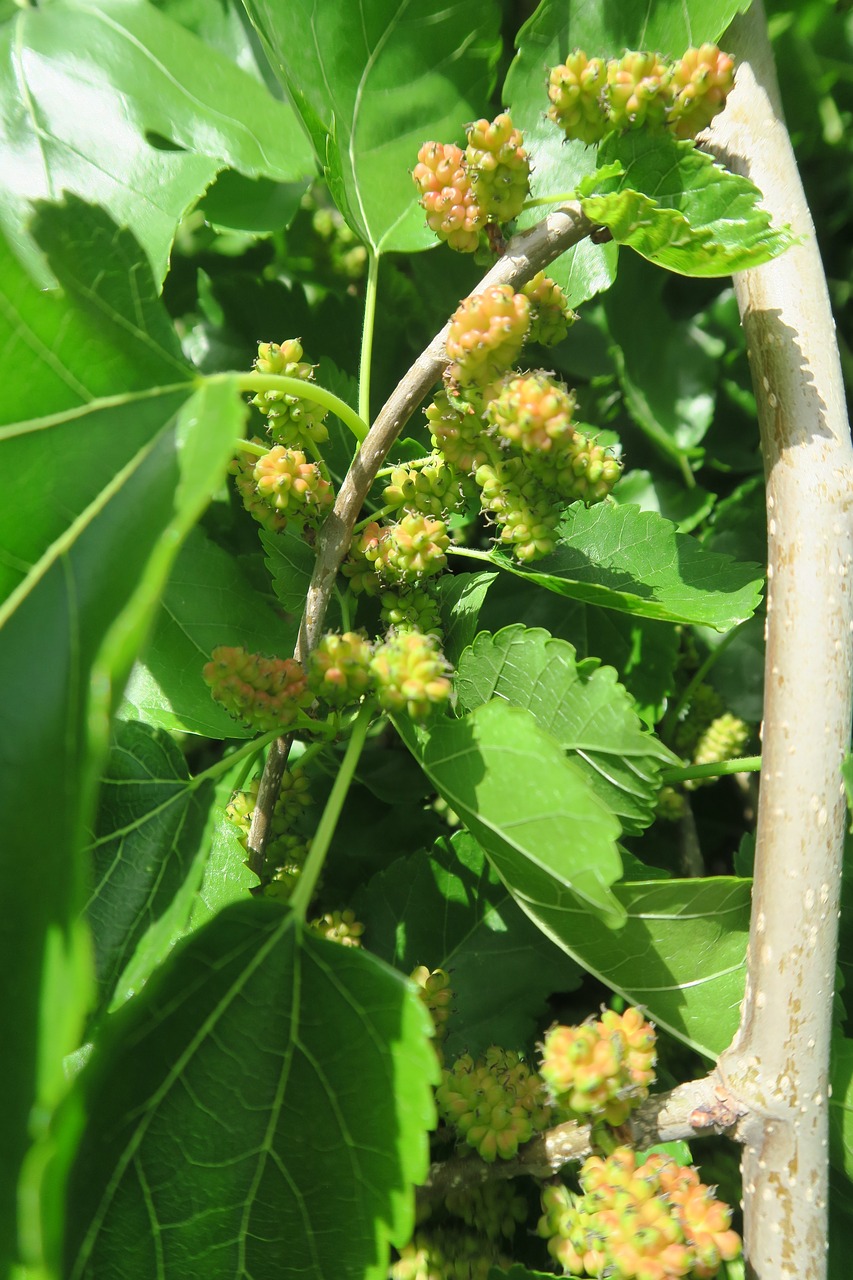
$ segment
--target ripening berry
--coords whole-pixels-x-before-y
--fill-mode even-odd
[[[444,521],[411,511],[399,521],[383,528],[374,567],[383,581],[395,584],[417,584],[424,578],[440,572],[447,566],[446,551],[450,541]]]
[[[334,493],[331,485],[324,477],[318,464],[307,460],[304,452],[277,445],[257,461],[253,472],[258,494],[274,509],[299,522],[316,525],[324,518],[334,503]]]
[[[361,938],[364,932],[364,925],[356,920],[354,912],[350,909],[340,911],[328,912],[310,922],[308,926],[312,931],[327,939],[348,947],[361,948]]]
[[[446,345],[447,356],[451,360],[450,375],[463,387],[488,384],[511,366],[522,347],[529,327],[530,303],[522,294],[514,292],[510,285],[494,285],[463,300],[451,318]]]
[[[464,153],[456,145],[427,142],[421,147],[412,176],[420,191],[420,202],[426,213],[428,225],[435,234],[452,248],[461,252],[474,252],[478,246],[481,232],[487,221],[487,213],[479,206],[465,163]]]
[[[734,84],[734,61],[714,44],[706,43],[698,49],[690,47],[673,68],[670,83],[668,121],[676,137],[683,139],[691,138],[708,126],[713,118],[723,110],[727,97]]]
[[[349,580],[350,588],[357,594],[364,593],[370,596],[378,595],[381,589],[381,584],[375,566],[379,555],[380,545],[385,533],[376,521],[370,521],[353,539],[347,558],[341,566],[344,576]]]
[[[371,684],[370,663],[372,648],[366,637],[358,633],[347,632],[341,635],[330,633],[323,636],[309,656],[307,666],[307,677],[309,686],[315,697],[336,708],[341,708],[355,704],[367,691]]]
[[[468,146],[465,155],[468,173],[472,182],[476,200],[492,222],[505,223],[516,218],[521,211],[529,190],[530,160],[522,144],[522,133],[513,126],[510,114],[502,113],[491,124],[483,118],[470,126],[467,133]]]
[[[404,507],[410,511],[438,517],[448,508],[451,495],[457,488],[453,471],[440,455],[434,455],[425,466],[400,465],[392,470],[390,481],[383,491],[383,504],[389,507]]]
[[[548,95],[551,102],[548,117],[562,129],[569,140],[578,140],[588,144],[600,142],[609,128],[607,113],[602,98],[607,79],[607,67],[600,58],[588,59],[584,51],[576,49],[562,65],[552,68],[549,74]]]
[[[575,1027],[555,1025],[546,1033],[542,1049],[541,1073],[561,1110],[575,1116],[601,1118],[611,1125],[620,1125],[648,1093],[648,1086],[654,1078],[654,1067],[656,1059],[654,1029],[637,1009],[630,1008],[620,1015],[611,1010],[605,1012],[600,1021]]]
[[[267,418],[267,429],[279,444],[300,449],[309,440],[317,444],[328,440],[328,431],[323,422],[329,411],[314,401],[277,390],[264,390],[257,393],[251,400]],[[259,343],[257,357],[254,362],[254,369],[260,373],[291,377],[308,382],[314,382],[314,366],[303,361],[303,349],[298,339],[291,339],[282,344],[272,343]]]
[[[255,467],[258,461],[258,454],[240,449],[228,466],[229,473],[234,476],[236,488],[242,499],[244,507],[262,526],[272,532],[281,532],[286,528],[287,519],[285,514],[271,505],[259,495],[254,475]],[[250,442],[266,448],[265,443],[256,437]]]
[[[474,479],[481,491],[480,500],[482,511],[492,517],[499,530],[498,540],[512,550],[516,557],[525,563],[549,554],[555,547],[555,532],[559,519],[559,508],[534,475],[526,474],[527,461],[519,457],[512,457],[500,462],[483,464],[476,471]]]
[[[669,98],[670,71],[657,54],[629,51],[621,58],[607,63],[607,81],[604,94],[611,128],[621,130],[647,125],[652,127],[664,124]]]
[[[446,392],[437,392],[431,405],[424,411],[431,431],[433,444],[440,451],[447,463],[462,473],[471,473],[488,460],[489,455],[482,442],[484,428],[481,418],[469,404],[464,409],[455,407],[450,403]]]
[[[575,434],[571,420],[575,402],[574,394],[567,391],[563,385],[541,371],[525,375],[519,375],[506,380],[497,398],[489,402],[485,416],[486,423],[494,428],[500,439],[521,448],[525,452],[549,453],[554,448],[564,444]]]
[[[377,648],[371,663],[371,668],[379,701],[383,709],[390,712],[406,711],[414,719],[423,719],[435,707],[447,702],[451,692],[451,683],[447,676],[449,665],[433,637],[423,635],[415,631],[407,631],[391,636]]]
[[[270,658],[263,655],[250,653],[240,647],[219,646],[213,650],[211,661],[203,668],[203,677],[211,689],[212,696],[233,716],[262,731],[284,728],[295,720],[302,709],[310,705],[313,699],[301,665],[293,659]]]
[[[548,347],[555,345],[564,339],[578,316],[571,309],[563,291],[555,281],[541,271],[522,287],[522,292],[531,304],[531,322],[527,340]]]
[[[570,437],[566,437],[552,453],[530,456],[530,467],[541,480],[563,498],[572,501],[582,500],[588,505],[601,501],[608,496],[621,474],[621,463],[606,447],[597,444],[589,437],[576,429]]]
[[[465,1053],[443,1074],[442,1082],[436,1091],[436,1103],[440,1117],[455,1128],[468,1145],[474,1147],[483,1159],[491,1163],[497,1158],[509,1159],[515,1156],[519,1146],[548,1124],[550,1113],[542,1082],[517,1054],[493,1045],[477,1063]]]

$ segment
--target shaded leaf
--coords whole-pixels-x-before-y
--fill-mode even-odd
[[[454,665],[465,647],[472,642],[479,628],[479,615],[488,591],[497,578],[497,573],[481,573],[445,575],[439,577],[437,586],[442,623],[445,634],[442,649],[449,661]]]
[[[637,712],[646,724],[653,725],[659,720],[665,709],[667,695],[672,691],[674,671],[680,644],[678,631],[673,625],[591,606],[585,606],[587,652],[600,658],[604,663],[615,667],[623,684],[634,699]]]
[[[464,830],[439,840],[432,849],[399,859],[370,880],[355,904],[357,917],[365,923],[365,936],[372,951],[409,974],[419,964],[449,971],[454,997],[447,1038],[441,1043],[447,1060],[466,1050],[475,1056],[493,1043],[522,1050],[544,1026],[547,997],[554,992],[574,990],[580,978],[576,966],[521,912],[488,863],[478,843]]]
[[[542,729],[561,745],[584,772],[593,791],[618,818],[625,835],[637,835],[653,821],[661,766],[681,761],[643,727],[624,688],[617,681],[617,672],[590,657],[578,663],[574,648],[564,640],[554,639],[545,630],[525,628],[519,623],[493,635],[481,632],[459,660],[455,683],[459,709],[468,711],[494,697],[530,711]]]
[[[640,509],[653,511],[675,524],[679,533],[689,533],[708,517],[714,506],[716,496],[698,485],[688,489],[682,483],[654,475],[646,469],[631,470],[622,476],[613,496],[618,505],[638,505]]]
[[[436,720],[428,726],[397,725],[400,732],[440,794],[478,840],[501,875],[521,903],[528,897],[547,900],[566,892],[578,905],[578,910],[601,914],[612,928],[623,916],[610,887],[622,872],[616,842],[620,826],[592,790],[581,768],[566,758],[560,746],[539,728],[530,712],[495,701],[481,706],[460,720]]]
[[[680,142],[666,135],[648,134],[636,129],[623,136],[612,135],[599,148],[600,174],[582,180],[577,189],[585,214],[597,223],[607,226],[618,243],[626,244],[657,265],[687,276],[716,277],[758,266],[777,256],[795,241],[788,229],[771,228],[769,214],[760,207],[761,194],[751,182],[722,168],[690,142]]]
[[[299,619],[304,609],[307,593],[316,560],[316,553],[300,535],[290,527],[279,533],[261,532],[261,541],[266,552],[265,563],[270,572],[275,593],[284,610]]]
[[[762,583],[758,565],[734,563],[730,557],[707,551],[695,538],[677,533],[674,526],[651,512],[641,512],[637,507],[600,504],[587,509],[579,502],[566,509],[558,530],[557,550],[536,563],[537,569],[521,568],[517,562],[498,550],[486,553],[458,549],[455,554],[490,562],[560,595],[647,618],[676,622],[699,623],[723,631],[750,616],[758,605]]]
[[[66,1274],[75,1280],[148,1275],[230,1277],[242,1273],[260,1278],[297,1274],[318,1279],[340,1273],[385,1280],[389,1244],[407,1241],[414,1222],[413,1184],[423,1180],[428,1166],[427,1130],[435,1121],[430,1086],[436,1075],[435,1057],[426,1037],[427,1015],[407,981],[369,954],[302,933],[292,915],[263,901],[231,905],[191,938],[141,994],[115,1015],[80,1085],[89,1119],[71,1179]]]
[[[293,653],[297,625],[285,623],[246,578],[236,560],[197,529],[192,532],[175,563],[160,600],[151,637],[128,682],[119,714],[126,719],[139,719],[148,724],[174,731],[194,733],[216,738],[242,738],[254,736],[255,730],[234,719],[214,700],[201,672],[216,645],[239,645],[252,652],[287,657]]]
[[[204,839],[213,792],[212,782],[193,787],[182,753],[168,735],[141,724],[118,722],[100,788],[98,813],[91,847],[93,888],[86,909],[92,932],[101,1006],[106,1002],[144,933],[167,915],[164,944],[157,955],[152,947],[149,972],[162,960],[188,917],[203,870],[206,854]]]
[[[19,244],[31,271],[45,273],[25,231],[30,201],[68,191],[102,204],[117,221],[129,226],[145,249],[158,282],[164,276],[177,223],[223,167],[230,166],[249,176],[266,176],[281,182],[296,181],[313,170],[313,158],[290,107],[272,97],[263,83],[143,0],[100,0],[93,4],[58,1],[50,5],[23,10],[0,31],[0,85],[0,168],[17,176],[0,210],[0,223]]]
[[[421,250],[437,243],[434,234],[426,228],[410,175],[420,146],[428,140],[451,141],[460,136],[463,123],[477,118],[492,89],[494,67],[500,50],[498,6],[485,0],[472,9],[461,0],[424,0],[416,5],[396,0],[360,0],[359,4],[329,3],[318,6],[311,0],[247,0],[246,6],[269,52],[271,63],[285,83],[327,173],[333,197],[355,233],[377,253]]]

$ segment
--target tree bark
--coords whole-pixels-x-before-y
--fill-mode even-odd
[[[737,274],[734,280],[754,382],[767,482],[768,570],[764,721],[753,900],[745,995],[738,1034],[719,1062],[720,1075],[748,1112],[742,1168],[748,1274],[761,1280],[818,1280],[826,1274],[828,1171],[828,1075],[840,881],[846,813],[840,767],[851,738],[851,595],[853,462],[840,367],[826,285],[811,220],[784,121],[762,5],[756,0],[747,14],[734,21],[722,43],[738,60],[736,88],[710,133],[711,145],[727,166],[748,176],[759,188],[775,223],[789,223],[802,242],[765,266]]]

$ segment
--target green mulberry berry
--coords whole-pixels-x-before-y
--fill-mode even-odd
[[[576,398],[562,385],[542,372],[512,377],[506,381],[498,397],[489,403],[485,416],[486,422],[495,429],[501,439],[519,447],[525,452],[547,453],[575,435],[571,420]]]
[[[428,225],[435,234],[452,248],[461,252],[474,252],[479,245],[480,233],[487,223],[487,215],[478,203],[465,163],[464,153],[456,145],[427,142],[421,147],[412,176],[420,192],[420,202],[426,213]]]
[[[495,1242],[465,1231],[443,1226],[431,1230],[419,1229],[410,1243],[400,1248],[399,1259],[390,1267],[389,1280],[487,1280],[494,1267],[505,1268],[511,1266],[511,1260],[500,1252]]]
[[[531,457],[530,468],[550,487],[563,498],[572,501],[582,500],[588,505],[601,501],[609,495],[621,474],[621,462],[605,447],[597,444],[582,432],[575,431],[570,437],[566,437],[551,454]]]
[[[287,519],[285,514],[271,505],[259,495],[254,475],[258,457],[256,453],[241,449],[230,462],[228,469],[235,479],[235,486],[242,499],[244,507],[262,526],[272,532],[282,532],[286,527]],[[250,442],[266,449],[265,443],[256,437]]]
[[[315,697],[333,707],[340,708],[352,705],[366,693],[371,684],[370,665],[372,647],[364,636],[352,631],[339,635],[330,633],[323,636],[309,657],[307,671],[308,683]]]
[[[390,583],[403,584],[416,584],[423,578],[441,572],[446,566],[446,552],[450,539],[444,522],[416,512],[405,515],[400,521],[385,528],[379,545],[376,568],[381,578]]]
[[[628,51],[622,58],[608,62],[605,98],[610,124],[614,129],[623,130],[635,127],[662,125],[666,117],[670,76],[670,71],[656,54]]]
[[[447,356],[451,360],[450,375],[463,387],[487,384],[511,366],[523,345],[530,323],[530,303],[522,294],[514,292],[510,285],[492,285],[482,292],[464,299],[451,318],[446,345]]]
[[[220,646],[213,650],[210,662],[205,665],[203,675],[214,697],[233,716],[262,731],[284,728],[291,724],[313,700],[302,667],[293,659],[271,658],[251,653],[240,647]]]
[[[308,440],[318,444],[328,440],[328,431],[323,422],[329,411],[312,400],[275,390],[264,390],[257,393],[251,400],[267,418],[268,431],[279,444],[289,447],[303,447]],[[311,383],[314,379],[314,366],[303,361],[303,349],[298,339],[291,339],[282,344],[260,342],[254,366],[256,372],[290,377]]]
[[[435,707],[447,702],[451,692],[451,684],[447,676],[449,665],[432,637],[422,635],[414,630],[391,636],[376,649],[371,666],[380,704],[384,710],[392,712],[406,711],[414,719],[422,719]]]
[[[688,803],[683,793],[670,786],[664,786],[658,793],[655,816],[665,822],[677,822],[683,819],[688,811]]]
[[[636,1008],[628,1008],[622,1016],[612,1011],[605,1012],[600,1021],[575,1027],[555,1026],[547,1034],[543,1043],[541,1073],[561,1108],[572,1116],[599,1117],[614,1126],[622,1124],[630,1113],[648,1094],[648,1085],[653,1080],[656,1057],[654,1029]]]
[[[454,408],[445,392],[438,392],[425,413],[432,435],[432,442],[450,465],[463,473],[473,473],[477,467],[488,461],[489,455],[482,443],[483,423],[473,407],[468,405],[463,408]]]
[[[426,635],[431,635],[440,641],[443,636],[443,629],[437,600],[426,587],[418,586],[399,590],[383,589],[380,596],[380,617],[386,628],[397,631],[414,630]]]
[[[349,908],[342,911],[328,912],[310,922],[308,927],[314,932],[322,937],[348,947],[361,948],[361,939],[364,932],[364,925],[356,920],[354,912]]]
[[[693,692],[685,713],[676,728],[674,736],[674,748],[681,756],[691,758],[702,736],[711,724],[723,711],[722,699],[710,685],[700,684]]]
[[[509,114],[504,113],[497,116],[491,124],[483,118],[471,125],[467,133],[468,146],[466,152],[467,169],[473,183],[476,200],[492,222],[505,223],[514,220],[521,211],[529,190],[530,161],[523,145],[522,133],[514,128]]]
[[[554,534],[559,520],[559,512],[551,498],[537,482],[536,477],[525,474],[526,462],[520,458],[509,458],[502,462],[485,464],[478,468],[474,478],[480,490],[481,509],[493,518],[499,529],[498,540],[508,545],[519,560],[525,563],[551,553],[556,545]]]
[[[600,58],[588,59],[584,51],[576,49],[562,65],[552,68],[549,75],[548,92],[551,105],[547,116],[562,129],[568,139],[593,144],[601,141],[609,129],[608,116],[601,97],[607,81],[607,67]]]
[[[714,719],[702,733],[695,746],[692,764],[699,765],[718,763],[737,758],[742,752],[750,736],[750,728],[743,720],[726,711]],[[716,779],[693,779],[684,784],[688,789],[692,789],[704,782],[713,783]]]
[[[576,321],[577,315],[571,309],[563,291],[555,281],[541,271],[522,288],[522,292],[531,304],[531,324],[527,340],[547,347],[554,346],[565,338],[571,325]]]
[[[389,507],[404,507],[411,511],[433,516],[441,516],[449,504],[448,500],[456,486],[453,471],[441,457],[437,456],[424,466],[415,467],[403,465],[392,469],[390,482],[383,491],[383,503]]]
[[[491,1180],[480,1186],[464,1187],[451,1191],[445,1199],[445,1206],[448,1212],[464,1221],[466,1225],[486,1236],[488,1240],[497,1241],[502,1237],[510,1239],[515,1235],[517,1226],[525,1221],[527,1216],[527,1204],[525,1198],[516,1193],[510,1181]]]
[[[347,558],[341,566],[343,574],[349,581],[351,589],[357,594],[364,593],[370,596],[378,595],[381,589],[381,584],[375,567],[384,533],[377,521],[370,521],[353,540]]]
[[[331,485],[323,476],[320,466],[308,460],[303,452],[278,445],[256,461],[254,477],[258,493],[270,506],[288,517],[315,526],[324,518],[334,503],[334,493]]]
[[[520,1146],[549,1123],[550,1113],[542,1083],[517,1054],[492,1046],[476,1064],[469,1055],[462,1055],[444,1075],[436,1093],[436,1104],[441,1118],[454,1126],[469,1146],[474,1147],[485,1161],[492,1162],[499,1156],[504,1159],[514,1158]]]
[[[713,44],[706,43],[698,49],[690,47],[673,69],[669,89],[670,102],[668,120],[676,137],[684,139],[691,138],[708,126],[713,118],[723,110],[727,97],[734,84],[734,60]]]

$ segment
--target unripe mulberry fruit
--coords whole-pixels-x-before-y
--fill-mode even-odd
[[[443,637],[443,630],[439,608],[437,601],[427,588],[415,586],[398,590],[390,589],[383,589],[380,596],[380,617],[386,628],[397,631],[414,630],[426,635],[434,636],[440,641]]]
[[[406,711],[414,719],[422,719],[434,708],[447,702],[451,692],[451,684],[447,676],[449,665],[433,638],[414,631],[408,631],[391,636],[377,648],[371,663],[371,668],[380,704],[384,710],[392,712]]]
[[[323,422],[329,411],[314,401],[277,390],[265,390],[257,392],[252,401],[268,419],[268,431],[278,443],[290,447],[301,447],[308,439],[316,444],[328,440],[328,431]],[[260,342],[254,366],[256,372],[290,377],[311,383],[314,379],[314,366],[303,361],[303,349],[298,339],[291,339],[282,344]]]
[[[750,728],[743,720],[726,711],[714,719],[701,735],[696,743],[692,764],[699,765],[718,763],[737,758],[742,752],[750,736]],[[713,783],[716,779],[692,779],[683,784],[691,790],[703,782]]]
[[[364,932],[364,925],[355,919],[355,914],[350,908],[340,911],[328,912],[310,922],[308,927],[314,932],[322,937],[348,947],[361,948],[361,939]]]
[[[669,100],[670,71],[656,54],[628,50],[622,58],[608,62],[605,96],[610,124],[614,129],[623,130],[644,125],[663,125]]]
[[[314,696],[333,707],[340,708],[355,704],[371,686],[370,662],[373,648],[364,636],[352,631],[339,635],[330,633],[323,636],[308,658],[307,671],[308,684]]]
[[[654,1028],[643,1017],[639,1010],[628,1008],[622,1016],[612,1011],[605,1012],[600,1021],[575,1027],[555,1026],[546,1035],[543,1043],[541,1073],[561,1109],[573,1115],[600,1117],[613,1126],[623,1123],[634,1107],[648,1095],[647,1085],[653,1080],[656,1057]]]
[[[599,58],[588,59],[584,51],[576,49],[562,65],[552,68],[549,75],[548,94],[551,104],[547,116],[562,129],[569,140],[578,140],[588,144],[600,143],[609,128],[608,116],[602,98],[607,79],[607,65]]]
[[[436,1091],[436,1104],[441,1118],[455,1127],[467,1144],[475,1148],[483,1159],[491,1163],[498,1157],[512,1159],[520,1146],[549,1123],[550,1113],[542,1083],[517,1054],[492,1046],[476,1064],[468,1054],[457,1059],[452,1068],[444,1071],[442,1082]]]
[[[531,303],[521,294],[515,293],[510,285],[492,285],[482,292],[465,298],[451,318],[446,345],[447,355],[452,362],[449,373],[463,387],[488,384],[511,366],[522,347],[529,327]]]
[[[258,492],[254,474],[259,454],[241,449],[230,462],[228,469],[229,473],[234,476],[235,486],[241,497],[244,507],[262,527],[276,533],[281,532],[286,528],[287,518],[283,512],[270,505]],[[256,437],[250,443],[266,448],[265,443]]]
[[[452,248],[461,252],[474,252],[478,246],[481,232],[487,222],[487,215],[478,203],[465,163],[464,153],[456,145],[427,142],[421,147],[412,176],[420,192],[420,202],[426,214],[428,225],[435,234]]]
[[[467,134],[468,146],[466,152],[467,169],[473,183],[476,200],[492,222],[505,223],[514,220],[521,211],[529,190],[530,163],[528,155],[522,144],[522,133],[513,126],[510,114],[502,113],[492,122],[482,119],[471,125]]]
[[[400,521],[384,528],[375,567],[381,578],[391,583],[402,584],[417,584],[421,579],[441,572],[446,566],[446,550],[450,541],[444,521],[415,512],[405,515]]]
[[[488,460],[489,455],[482,442],[483,424],[473,407],[457,408],[451,404],[446,392],[436,393],[434,400],[425,413],[432,435],[432,442],[448,463],[462,473],[471,473]]]
[[[489,403],[485,416],[486,422],[495,429],[501,439],[519,447],[525,452],[547,453],[574,435],[571,419],[576,398],[563,386],[542,372],[509,378],[497,398]]]
[[[309,461],[301,450],[287,449],[279,444],[258,460],[253,472],[258,494],[276,510],[295,520],[315,525],[323,519],[334,503],[334,493],[331,485],[324,477],[318,464]]]
[[[531,458],[531,468],[562,497],[572,501],[579,500],[591,505],[602,500],[609,495],[621,474],[622,468],[618,459],[604,446],[599,445],[578,430],[552,455]]]
[[[211,661],[203,668],[203,676],[213,696],[233,716],[262,731],[286,727],[296,719],[301,709],[310,705],[312,698],[302,667],[293,659],[270,658],[263,655],[250,653],[240,647],[219,646],[212,651]]]
[[[435,1038],[439,1040],[444,1038],[447,1028],[447,1021],[451,1012],[454,995],[447,972],[442,969],[430,970],[425,966],[417,966],[410,975],[411,980],[418,985],[420,997],[430,1014],[435,1030]]]
[[[526,461],[516,456],[503,462],[482,464],[473,477],[481,491],[480,498],[482,510],[492,516],[499,529],[498,540],[510,547],[518,559],[525,563],[549,554],[556,545],[554,536],[560,512],[534,476],[525,476]]]
[[[578,316],[570,309],[565,293],[555,281],[541,271],[522,288],[522,292],[531,304],[531,322],[527,340],[548,347],[555,345],[564,339]]]
[[[527,1216],[527,1201],[514,1191],[512,1181],[492,1179],[479,1186],[462,1187],[450,1191],[445,1199],[445,1206],[449,1213],[461,1219],[470,1227],[486,1236],[488,1240],[496,1241],[503,1237],[510,1239],[515,1235],[517,1226],[525,1221]]]
[[[403,465],[393,469],[389,483],[383,491],[383,503],[389,507],[403,507],[426,515],[439,516],[447,508],[450,496],[456,487],[453,473],[447,463],[438,455],[434,455],[434,459],[425,465],[416,467]]]
[[[701,684],[692,692],[686,713],[677,725],[674,736],[674,746],[679,755],[692,757],[702,736],[711,724],[723,711],[723,701],[711,685]]]
[[[375,567],[385,532],[376,521],[370,521],[354,538],[347,558],[341,566],[343,574],[349,581],[351,589],[357,594],[364,593],[371,596],[379,595],[381,584]]]
[[[670,102],[668,120],[676,137],[684,139],[691,138],[708,126],[713,118],[723,110],[728,95],[734,84],[734,61],[714,44],[706,43],[698,49],[690,48],[673,68],[669,90]]]

